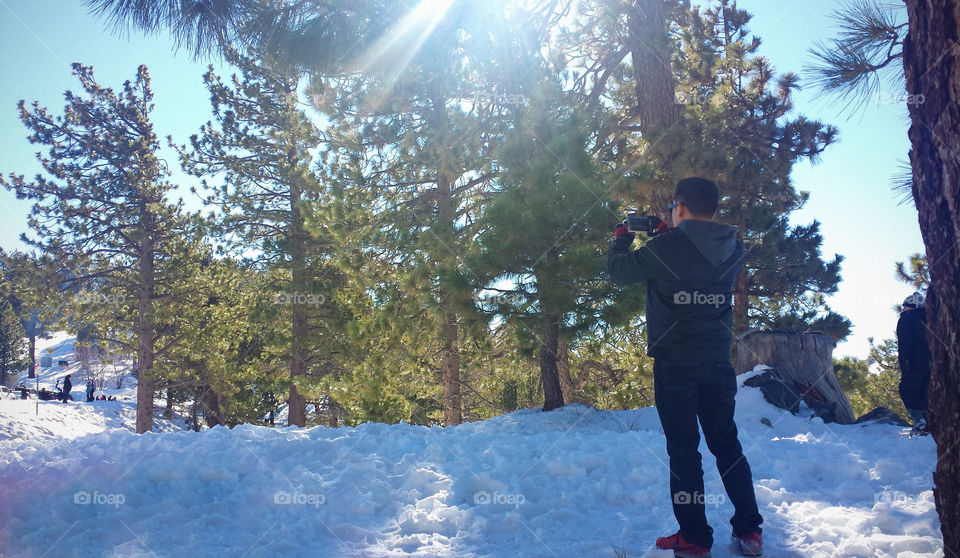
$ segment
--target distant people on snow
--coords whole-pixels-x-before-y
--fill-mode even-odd
[[[70,393],[72,389],[71,375],[67,375],[64,379],[63,386],[60,397],[62,402],[67,403],[71,398]]]
[[[95,387],[93,380],[88,380],[86,387],[87,402],[94,401],[94,397]]]

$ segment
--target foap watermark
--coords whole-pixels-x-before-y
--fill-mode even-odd
[[[708,505],[718,507],[722,505],[725,501],[725,497],[721,494],[714,494],[708,495],[698,492],[691,493],[684,491],[679,491],[673,494],[673,503],[676,505],[685,505],[689,504]]]
[[[881,491],[875,494],[875,503],[881,503],[892,504],[910,502],[910,497],[905,492],[893,490],[888,490],[884,491]]]
[[[325,503],[325,495],[317,493],[308,493],[279,491],[274,493],[273,498],[274,505],[305,505],[317,507]]]
[[[482,103],[486,103],[504,106],[522,106],[526,104],[529,99],[525,96],[520,94],[506,93],[480,92],[475,95],[475,101]]]
[[[323,305],[326,300],[324,294],[307,293],[293,292],[295,293],[280,292],[274,295],[274,303],[285,305],[304,305],[313,306],[317,308]]]
[[[509,293],[500,293],[496,294],[488,293],[475,293],[473,297],[474,301],[480,304],[513,305],[516,306],[520,305],[524,302],[524,298],[522,295]]]
[[[878,91],[874,98],[874,102],[878,105],[903,104],[910,106],[915,105],[922,105],[925,101],[925,94],[909,94],[905,92],[898,92]]]
[[[674,304],[679,305],[711,305],[717,308],[727,303],[727,297],[721,293],[701,293],[697,290],[692,293],[682,290],[675,293],[673,299]]]
[[[474,503],[477,505],[511,505],[517,507],[525,503],[525,496],[521,493],[506,493],[495,491],[492,494],[486,491],[479,491],[474,494]]]
[[[123,294],[108,294],[92,292],[83,292],[76,295],[75,298],[76,302],[83,305],[107,305],[117,307],[125,303],[127,297]]]
[[[102,493],[98,491],[91,493],[84,490],[80,490],[74,494],[73,500],[74,504],[81,505],[111,505],[117,508],[121,505],[125,503],[125,496],[121,493]]]
[[[690,105],[702,105],[707,104],[710,100],[710,95],[705,93],[677,90],[674,94],[674,100],[675,104]]]

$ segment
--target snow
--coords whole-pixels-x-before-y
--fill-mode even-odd
[[[54,392],[65,376],[71,375],[72,387],[71,393],[75,401],[86,401],[86,381],[99,374],[104,382],[102,390],[98,384],[95,395],[113,396],[120,400],[135,401],[135,393],[136,381],[130,372],[132,362],[130,358],[117,359],[116,364],[106,363],[95,360],[90,363],[90,371],[83,371],[74,350],[75,336],[67,332],[59,331],[51,333],[49,338],[36,338],[36,355],[38,363],[42,363],[42,357],[49,356],[52,365],[39,368],[36,378],[29,378],[28,370],[19,373],[18,384],[26,385],[30,390],[45,388]],[[117,388],[117,379],[122,377],[121,387]],[[61,360],[68,361],[66,366],[58,365]]]
[[[1,556],[333,556],[366,557],[449,556],[672,556],[653,547],[655,538],[677,530],[670,504],[664,437],[654,408],[612,412],[572,404],[548,414],[531,409],[449,428],[367,423],[354,428],[268,428],[247,425],[193,432],[159,420],[163,433],[132,434],[131,402],[61,403],[37,402],[2,400],[0,406],[0,546]],[[868,556],[944,556],[933,498],[931,474],[937,458],[931,437],[906,437],[896,425],[827,425],[807,411],[795,416],[767,404],[758,389],[743,386],[741,380],[736,417],[745,453],[750,462],[764,524],[765,555],[797,557]],[[713,458],[702,441],[709,521],[715,530],[714,556],[727,556],[731,505],[727,502]]]

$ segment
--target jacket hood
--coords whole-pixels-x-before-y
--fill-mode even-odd
[[[690,240],[696,248],[710,264],[716,266],[729,259],[735,252],[737,245],[737,226],[723,224],[711,221],[685,220],[679,223],[678,227]]]

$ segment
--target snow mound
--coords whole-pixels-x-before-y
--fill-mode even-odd
[[[575,404],[547,413],[526,409],[488,420],[448,428],[368,423],[355,428],[270,428],[249,426],[135,435],[102,413],[70,410],[77,431],[68,437],[59,426],[38,434],[37,419],[0,401],[0,418],[29,433],[0,441],[0,554],[7,556],[302,556],[397,557],[420,556],[615,556],[670,556],[653,548],[655,537],[676,531],[669,498],[665,444],[655,408],[610,413]],[[766,403],[757,389],[740,387],[737,414],[741,442],[753,470],[768,556],[942,556],[942,541],[931,492],[936,453],[931,438],[905,438],[900,428],[888,425],[833,425],[808,416],[793,416]],[[708,518],[715,531],[714,556],[725,556],[731,510],[712,456],[702,441]]]
[[[136,403],[129,401],[103,401],[62,403],[57,401],[17,400],[0,400],[0,441],[11,440],[31,440],[47,443],[59,439],[71,439],[104,432],[113,429],[124,429],[134,432],[136,420]],[[154,430],[158,432],[168,432],[183,429],[182,425],[178,425],[170,421],[154,417]]]

